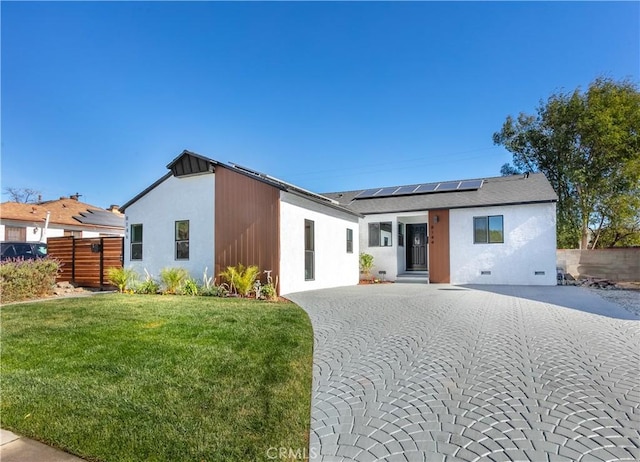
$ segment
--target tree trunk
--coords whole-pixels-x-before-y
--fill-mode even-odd
[[[589,231],[588,222],[583,222],[582,226],[581,239],[580,248],[581,250],[585,250],[589,248]]]

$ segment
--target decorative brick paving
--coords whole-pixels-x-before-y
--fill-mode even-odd
[[[640,321],[610,315],[619,309],[614,305],[602,310],[610,316],[597,316],[598,304],[608,304],[594,295],[587,312],[491,292],[443,285],[396,285],[362,286],[294,294],[290,298],[308,311],[315,330],[314,375],[310,452],[313,461],[565,461],[570,462],[640,460]],[[569,299],[576,288],[553,288],[549,291],[567,290],[559,295]]]

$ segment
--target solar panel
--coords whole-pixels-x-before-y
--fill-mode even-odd
[[[399,187],[389,187],[364,190],[354,198],[356,199],[375,198],[431,193],[459,191],[476,190],[482,187],[483,183],[483,179],[469,180],[455,181],[436,183],[429,183],[403,186]]]
[[[437,189],[438,183],[429,183],[427,184],[423,184],[418,187],[415,191],[415,193],[422,193],[431,192]]]
[[[375,195],[375,197],[385,197],[393,195],[399,188],[397,187],[387,187],[389,188],[384,188],[378,191]]]
[[[467,190],[472,189],[479,189],[482,185],[484,180],[480,179],[475,179],[477,180],[466,180],[462,181],[460,186],[459,189],[463,189]]]
[[[101,226],[124,227],[124,215],[118,214],[104,210],[87,210],[89,211],[79,213],[80,215],[72,217],[81,223]]]
[[[374,197],[378,192],[382,190],[382,188],[377,188],[375,189],[369,189],[362,192],[355,197],[355,198],[359,199],[366,198]]]
[[[411,185],[409,186],[403,186],[397,189],[397,191],[393,194],[396,195],[403,195],[412,194],[420,185]]]
[[[437,188],[436,191],[449,191],[456,190],[461,182],[446,182],[444,183],[439,183]]]

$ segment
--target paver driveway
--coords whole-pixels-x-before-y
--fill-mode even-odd
[[[314,461],[380,460],[391,461],[561,461],[640,460],[640,321],[621,308],[577,287],[509,288],[506,293],[521,294],[524,298],[498,293],[505,288],[469,288],[444,285],[392,284],[376,286],[361,286],[294,294],[289,297],[309,313],[315,332],[314,371],[311,432],[309,456]]]

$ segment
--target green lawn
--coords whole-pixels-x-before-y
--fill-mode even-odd
[[[272,460],[274,452],[268,449],[284,447],[306,452],[309,428],[313,334],[307,315],[294,304],[207,297],[123,295],[112,294],[1,307],[1,384],[0,425],[4,428],[58,447],[90,460],[103,461],[239,461]]]

